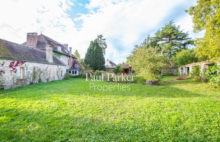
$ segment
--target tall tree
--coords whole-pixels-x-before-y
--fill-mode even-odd
[[[97,41],[99,45],[102,49],[103,51],[104,56],[105,55],[105,51],[107,47],[106,40],[107,39],[103,38],[103,35],[98,35],[97,37]]]
[[[155,79],[160,75],[163,68],[166,67],[166,60],[162,53],[156,48],[148,47],[143,45],[136,48],[136,50],[128,57],[128,61],[130,65],[131,64],[137,75],[142,77],[146,79]]]
[[[187,12],[189,12],[189,14],[193,16],[194,30],[196,32],[200,31],[205,30],[205,34],[203,38],[198,39],[196,42],[197,46],[195,50],[198,57],[204,60],[219,61],[220,61],[220,1],[218,0],[198,0],[196,6],[192,6]]]
[[[189,38],[188,34],[180,30],[181,29],[177,26],[171,21],[160,30],[159,31],[155,33],[155,37],[153,37],[150,41],[150,45],[153,46],[151,45],[155,46],[160,47],[161,51],[169,58],[170,58],[178,52],[182,50],[183,49],[187,49],[188,46],[192,44],[193,44],[193,42],[191,38]]]
[[[78,51],[79,50],[75,50],[74,55],[77,59],[79,62],[81,60],[80,55]]]
[[[105,68],[105,61],[102,49],[99,45],[97,41],[97,39],[95,40],[90,42],[90,45],[88,49],[87,50],[87,51],[84,62],[86,63],[84,64],[86,64],[94,70],[104,70]]]

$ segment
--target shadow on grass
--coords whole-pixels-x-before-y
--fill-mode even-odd
[[[116,125],[96,119],[92,118],[78,117],[72,116],[68,114],[62,115],[54,113],[39,112],[25,111],[20,111],[16,109],[2,109],[3,115],[7,118],[11,118],[5,123],[0,121],[0,139],[4,141],[56,141],[54,140],[63,141],[95,141],[122,140],[143,139],[143,137],[147,132],[143,126],[139,126],[134,124],[123,123]],[[148,134],[149,139],[150,135]]]
[[[206,139],[203,135],[206,135],[202,131],[194,135],[190,128],[182,127],[184,121],[173,122],[170,120],[164,120],[158,117],[159,118],[149,121],[119,121],[121,122],[115,121],[115,122],[104,120],[93,117],[91,112],[90,117],[84,117],[86,116],[77,117],[76,118],[77,114],[62,114],[54,112],[53,113],[44,111],[23,111],[16,109],[12,109],[2,108],[1,116],[5,116],[6,119],[5,122],[0,121],[0,139],[3,141],[64,141],[157,141],[159,140],[166,141],[170,140],[175,141],[188,141],[189,139],[195,141],[200,141]],[[202,128],[197,128],[202,130]],[[169,129],[167,128],[169,125]]]

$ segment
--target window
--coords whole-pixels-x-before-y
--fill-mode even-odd
[[[25,71],[24,67],[21,67],[17,69],[16,75],[18,79],[24,79],[25,77]]]
[[[61,51],[61,47],[59,45],[57,48],[60,53]]]
[[[68,72],[71,74],[76,75],[78,74],[78,71],[74,70]]]
[[[24,67],[21,67],[20,70],[20,78],[23,79],[25,78],[25,72]]]

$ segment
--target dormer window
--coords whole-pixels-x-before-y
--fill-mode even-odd
[[[63,50],[67,53],[68,53],[68,50],[66,49]]]
[[[60,53],[61,51],[61,47],[59,45],[57,49]]]

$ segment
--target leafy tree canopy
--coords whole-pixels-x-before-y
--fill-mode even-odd
[[[200,31],[205,30],[205,34],[203,38],[198,39],[196,42],[197,46],[195,50],[198,57],[203,60],[220,61],[220,1],[218,0],[198,0],[196,6],[191,6],[189,10],[188,9],[189,14],[193,16],[194,27],[194,31],[196,32]]]
[[[81,60],[80,55],[78,51],[79,50],[75,50],[74,55],[77,59],[79,62]]]
[[[155,37],[152,37],[148,36],[148,38],[144,41],[143,45],[144,44],[148,47],[159,47],[159,48],[163,53],[166,57],[170,58],[183,49],[187,49],[189,45],[192,45],[193,43],[192,39],[190,38],[189,38],[188,34],[180,30],[181,29],[177,26],[171,21],[163,27],[162,28],[162,29],[155,33]]]
[[[135,71],[137,75],[146,79],[153,79],[158,78],[156,77],[160,75],[162,68],[163,68],[166,66],[166,62],[165,58],[161,52],[156,48],[153,48],[145,46],[139,46],[141,47],[137,48],[136,49],[128,58],[128,63],[133,66],[132,67]]]
[[[176,65],[179,66],[187,64],[194,62],[195,62],[199,59],[197,59],[193,50],[185,49],[177,53],[175,57],[173,57],[173,60]]]

